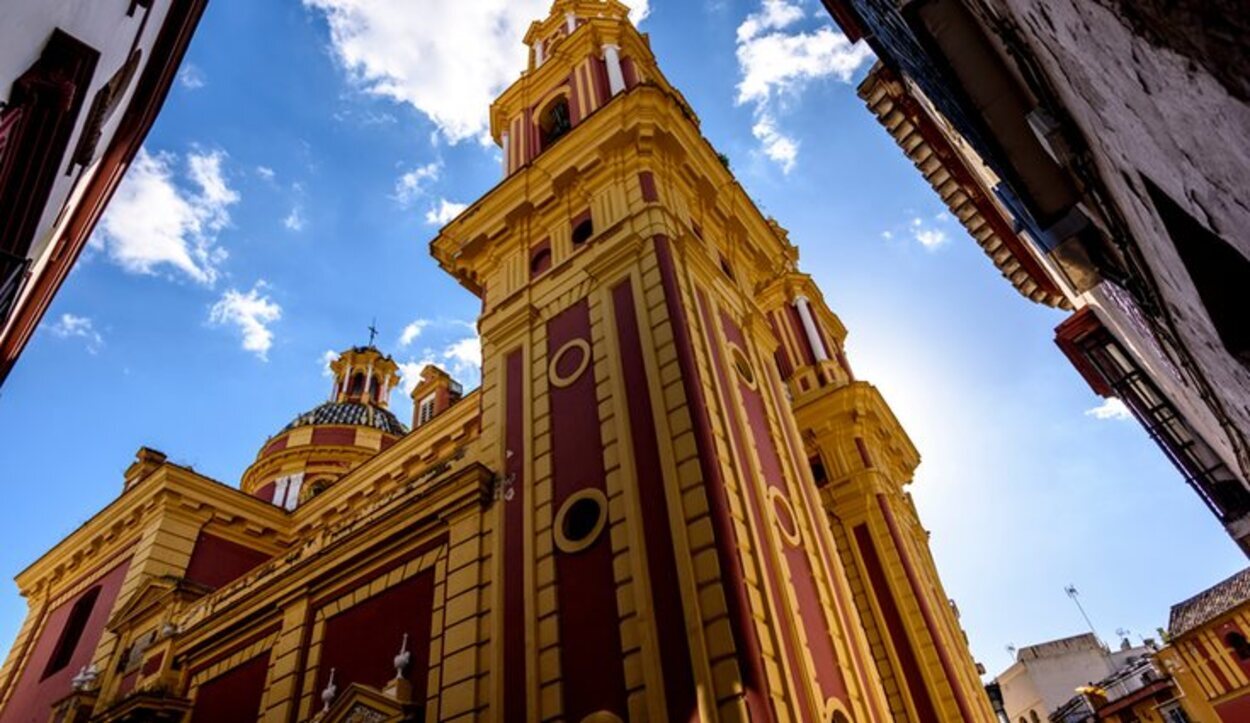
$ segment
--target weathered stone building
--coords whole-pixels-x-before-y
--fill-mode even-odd
[[[1241,547],[1250,552],[1250,205],[1245,199],[1250,183],[1250,109],[1246,78],[1247,14],[1233,3],[1048,0],[823,0],[850,39],[866,39],[881,61],[859,89],[869,106],[1002,271],[1030,299],[1075,311],[1056,331],[1059,345],[1098,394],[1122,398]]]

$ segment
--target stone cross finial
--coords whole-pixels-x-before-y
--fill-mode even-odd
[[[397,679],[402,679],[406,670],[411,662],[411,653],[407,650],[408,634],[403,634],[400,652],[394,657],[393,662]]]
[[[71,680],[71,685],[74,691],[85,691],[91,689],[94,685],[99,675],[98,670],[94,664],[83,667]]]
[[[336,669],[332,668],[327,685],[321,693],[321,699],[323,703],[323,712],[328,712],[332,703],[337,695],[337,687],[335,683]]]

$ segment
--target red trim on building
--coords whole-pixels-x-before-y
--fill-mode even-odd
[[[649,203],[658,202],[659,198],[653,173],[649,171],[641,171],[638,175],[642,197],[644,202]]]
[[[271,557],[268,553],[201,531],[193,549],[184,577],[190,581],[214,589],[218,589],[243,576]]]
[[[263,458],[280,451],[284,450],[287,446],[289,439],[288,435],[284,434],[268,443],[264,448],[258,458]]]
[[[623,718],[628,718],[626,690],[609,525],[605,524],[592,545],[574,554],[556,550],[555,557],[563,700],[563,713],[568,720],[579,721],[597,711],[607,710]],[[579,365],[585,364],[579,376],[565,386],[551,386],[549,391],[553,509],[558,511],[573,494],[592,488],[607,495],[594,362],[575,358],[582,352],[575,349],[556,359],[556,353],[569,342],[580,340],[592,344],[589,303],[585,298],[547,321],[547,355],[556,365],[556,372],[567,377],[575,373]]]
[[[869,530],[864,523],[855,527],[853,532],[856,544],[888,635],[889,642],[894,650],[906,685],[906,691],[914,706],[917,717],[922,721],[938,721],[937,716],[922,674],[918,659],[913,648]]]
[[[657,638],[668,720],[676,723],[699,720],[695,680],[682,601],[665,479],[659,453],[659,446],[633,291],[630,282],[626,281],[612,289],[613,302],[629,420],[629,425],[646,542],[645,549],[653,599]]]
[[[777,312],[770,312],[767,316],[770,328],[778,341],[778,346],[774,354],[779,372],[784,382],[788,381],[794,372],[794,366],[777,322]]]
[[[627,89],[631,89],[638,85],[639,81],[636,66],[630,57],[625,57],[621,59],[622,76]]]
[[[343,428],[322,428],[316,427],[312,430],[311,445],[340,446],[356,446],[356,429],[351,427]]]
[[[854,13],[850,8],[848,3],[838,0],[822,0],[823,4],[851,43],[857,42],[866,36]]]
[[[256,498],[266,502],[272,503],[276,488],[276,482],[270,482],[256,489],[252,494]]]
[[[532,279],[542,274],[551,268],[553,261],[550,239],[544,239],[530,249],[529,266],[530,278]]]
[[[1244,694],[1238,697],[1216,704],[1213,707],[1223,723],[1244,723],[1250,720],[1250,694]]]
[[[524,476],[525,442],[524,419],[525,394],[523,354],[521,348],[507,354],[504,364],[505,457],[503,467],[506,487],[510,493],[503,499],[503,653],[504,669],[502,674],[504,698],[502,719],[508,721],[525,720],[527,708],[527,665],[525,597],[524,514],[527,492]]]
[[[54,242],[56,246],[44,270],[34,281],[34,285],[25,301],[15,310],[12,325],[0,341],[0,384],[5,379],[85,246],[95,226],[146,136],[169,91],[179,65],[208,0],[171,0],[165,21],[148,57],[152,59],[141,74],[132,94],[132,100],[121,120],[110,144],[99,160],[99,168],[81,194],[81,199],[65,225],[66,233]]]
[[[1055,329],[1056,334],[1055,343],[1096,393],[1105,398],[1112,397],[1116,395],[1103,376],[1091,362],[1081,348],[1082,341],[1091,335],[1105,328],[1092,307],[1084,307],[1070,316]]]
[[[35,642],[0,716],[0,723],[24,723],[47,720],[52,704],[66,695],[71,688],[70,681],[80,670],[91,662],[131,562],[127,559],[101,575],[84,589],[52,609],[35,635]],[[61,637],[76,603],[90,594],[96,597],[75,641],[62,641]],[[63,666],[51,672],[48,668],[54,653],[70,644]]]
[[[392,660],[399,651],[405,634],[411,660],[404,677],[412,686],[413,701],[423,701],[426,696],[434,598],[434,570],[426,570],[326,619],[315,690],[323,690],[328,684],[331,669],[335,670],[335,682],[341,692],[354,682],[380,690],[396,675]]]
[[[926,588],[921,583],[896,522],[893,512],[883,494],[877,494],[877,502],[882,511],[893,542],[898,551],[908,582],[915,597],[936,650],[945,677],[952,691],[961,714],[966,721],[971,721],[976,719],[967,700],[949,652],[939,632],[938,622],[929,602]]]
[[[802,365],[815,365],[816,361],[815,355],[802,324],[802,321],[797,310],[791,302],[784,305],[786,318],[790,324],[793,335],[799,348]]]
[[[570,114],[570,123],[572,127],[576,127],[586,115],[583,111],[582,107],[584,104],[580,96],[580,91],[577,82],[577,70],[575,67],[568,77],[566,81],[569,90],[567,94]]]
[[[821,533],[821,525],[828,525],[827,514],[815,489],[829,481],[819,454],[810,459],[803,458],[804,448],[794,425],[781,423],[790,449],[792,462],[799,479],[799,489],[807,509],[809,522],[821,554],[821,561],[828,580],[834,581],[841,572],[834,563],[838,553],[826,536]],[[873,685],[869,667],[859,647],[852,642],[847,642],[861,689],[866,689]],[[775,411],[780,418],[790,412],[778,378],[768,374]],[[844,631],[856,630],[860,622],[849,617],[847,605],[836,606],[835,613]],[[876,696],[865,694],[871,708],[881,722],[887,720],[889,715]],[[808,465],[815,486],[807,484],[800,470],[803,465]],[[837,595],[836,587],[831,593]]]
[[[744,700],[752,721],[776,721],[776,715],[772,709],[760,645],[746,594],[745,577],[737,550],[734,523],[717,456],[717,450],[693,346],[693,337],[681,296],[669,239],[658,234],[653,240],[686,399],[692,422],[701,473],[707,492],[719,566],[725,581],[723,585],[729,619],[737,652],[744,691]]]
[[[1219,664],[1217,657],[1222,651],[1218,650],[1212,651],[1207,642],[1202,636],[1195,636],[1195,644],[1199,649],[1203,656],[1203,664],[1215,678],[1221,689],[1221,693],[1230,691],[1234,686],[1232,685]]]
[[[223,723],[227,721],[250,721],[259,718],[269,666],[269,651],[239,665],[203,684],[198,688],[191,716],[190,723]]]
[[[149,676],[159,671],[165,658],[165,651],[158,651],[158,652],[150,658],[144,661],[139,672],[141,676]]]
[[[815,580],[816,576],[805,548],[781,541],[779,553],[786,566],[785,572],[774,569],[766,557],[762,565],[772,577],[771,588],[778,603],[785,611],[785,577],[790,580],[821,696],[814,707],[820,711],[828,698],[834,698],[849,706],[850,701]],[[735,377],[745,416],[744,421],[727,401],[734,424],[750,434],[765,487],[775,491],[789,503],[790,498],[778,450],[770,429],[766,409],[757,385],[764,374],[759,370],[753,370],[757,386],[753,389],[739,373]],[[792,532],[799,534],[798,522],[785,506],[773,511],[752,478],[747,448],[736,429],[735,434],[744,477],[743,484],[756,516],[761,537],[767,547],[772,547],[778,541],[772,534],[774,513],[780,524],[788,523]],[[789,650],[800,645],[793,619],[783,612],[780,618],[781,625],[787,632],[785,646],[795,672],[802,670],[801,657]],[[746,353],[748,346],[740,327],[722,310],[721,325],[727,341]],[[700,304],[706,317],[709,312],[705,298],[700,293]],[[717,373],[722,374],[723,362],[718,362]],[[709,340],[717,356],[714,337]],[[807,687],[800,682],[799,686],[807,695]]]

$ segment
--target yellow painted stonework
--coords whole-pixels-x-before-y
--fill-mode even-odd
[[[200,704],[200,688],[264,654],[268,661],[258,721],[403,720],[422,709],[426,720],[527,721],[580,721],[667,720],[689,700],[681,716],[699,720],[860,721],[993,721],[963,634],[943,591],[915,510],[904,489],[920,458],[875,388],[854,379],[841,347],[847,332],[797,265],[798,253],[779,224],[762,216],[699,130],[698,121],[615,0],[558,0],[528,34],[530,68],[491,106],[491,131],[505,153],[505,180],[441,231],[430,247],[440,266],[482,299],[483,385],[407,433],[393,433],[384,393],[398,382],[394,363],[371,346],[349,350],[336,361],[330,414],[360,413],[346,424],[309,413],[265,443],[238,490],[213,482],[146,449],[127,475],[124,494],[17,577],[31,612],[0,674],[1,723],[52,609],[88,588],[114,559],[130,561],[107,625],[94,646],[95,681],[60,694],[64,710],[89,711],[92,720],[136,720],[134,711],[175,721]],[[409,682],[346,686],[323,702],[319,673],[329,621],[426,575],[433,588],[425,699],[415,701]],[[213,590],[187,582],[188,567],[206,535],[262,553],[268,559]],[[587,666],[570,667],[577,620],[606,614],[620,648],[596,651],[599,664],[619,662],[620,677],[577,688]],[[568,569],[603,563],[595,610],[570,605]],[[572,426],[559,405],[584,402],[590,415],[590,448],[571,450],[560,442]],[[568,493],[560,469],[587,461],[602,483]],[[582,308],[586,319],[572,340],[548,351],[566,312]],[[257,497],[276,482],[300,491],[282,507]],[[688,653],[675,657],[661,626],[675,623]],[[368,653],[387,666],[400,645]],[[143,671],[125,679],[127,650]]]

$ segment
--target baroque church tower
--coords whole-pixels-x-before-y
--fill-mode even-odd
[[[846,331],[824,302],[780,224],[762,215],[706,140],[691,107],[663,76],[648,44],[617,0],[555,0],[549,16],[528,29],[529,67],[490,109],[492,135],[503,151],[503,181],[443,229],[430,247],[439,265],[482,301],[483,385],[467,394],[443,371],[427,367],[414,387],[411,429],[388,408],[399,379],[396,363],[373,346],[351,348],[334,361],[331,397],[266,439],[238,486],[226,486],[145,447],[125,474],[119,497],[17,576],[30,612],[0,673],[0,723],[167,721],[171,723],[433,721],[612,723],[626,721],[747,721],[823,723],[992,723],[993,715],[906,488],[920,459],[877,390],[854,377],[843,349]]]
[[[904,488],[920,459],[876,389],[854,378],[842,348],[845,331],[810,278],[796,270],[798,254],[780,225],[762,215],[703,136],[693,110],[663,76],[648,44],[616,0],[557,0],[548,17],[529,28],[529,69],[491,107],[491,129],[503,152],[505,181],[447,226],[430,246],[440,265],[483,300],[483,437],[495,441],[496,466],[503,471],[496,531],[494,650],[503,720],[989,721],[993,719],[962,632],[934,569],[923,530]]]

